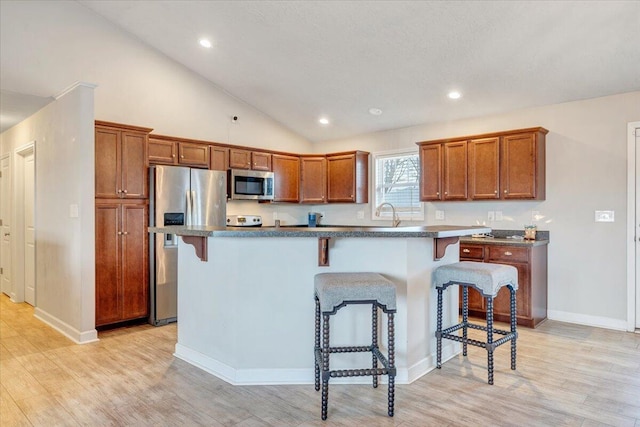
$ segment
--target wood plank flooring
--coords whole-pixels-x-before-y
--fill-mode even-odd
[[[640,427],[640,335],[548,321],[535,330],[519,328],[517,371],[510,371],[508,344],[496,350],[495,386],[486,385],[486,351],[471,346],[469,358],[456,357],[412,384],[396,386],[396,416],[386,417],[386,384],[376,390],[364,385],[330,385],[328,421],[320,421],[320,396],[312,386],[232,386],[172,356],[176,339],[175,324],[158,328],[143,325],[100,333],[98,343],[76,345],[32,316],[33,308],[26,304],[14,304],[4,294],[0,298],[0,425],[7,426],[325,426],[601,426]]]

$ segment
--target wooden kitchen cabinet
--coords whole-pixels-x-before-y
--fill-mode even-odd
[[[264,171],[271,171],[272,169],[271,161],[272,155],[269,153],[231,148],[229,154],[229,167],[237,169],[248,169]]]
[[[178,142],[178,165],[203,168],[209,168],[209,147],[208,145],[185,142]]]
[[[548,132],[545,128],[538,127],[454,138],[419,142],[421,171],[420,182],[421,201],[456,200],[545,200],[545,136]]]
[[[535,327],[547,317],[547,245],[529,246],[516,246],[460,242],[460,261],[468,261],[487,262],[514,266],[518,271],[519,288],[516,292],[516,312],[518,325],[530,327]],[[510,299],[509,290],[504,286],[494,299],[494,320],[502,322],[510,322]],[[475,289],[469,289],[469,312],[470,316],[486,318],[486,306],[483,297]],[[462,296],[460,292],[460,305],[462,302]]]
[[[548,131],[542,128],[538,128],[502,136],[500,180],[501,198],[507,200],[528,199],[545,200],[545,136]]]
[[[147,161],[147,144],[148,134],[152,129],[121,125],[114,123],[96,121],[95,132],[95,198],[117,199],[144,198],[148,197],[148,181],[146,169]]]
[[[499,187],[499,169],[500,137],[485,138],[473,139],[468,142],[469,173],[469,198],[473,200],[488,200],[500,198]]]
[[[215,145],[210,145],[210,169],[214,170],[223,171],[227,171],[229,168],[229,148]]]
[[[147,159],[149,165],[159,164],[184,166],[186,167],[209,168],[210,157],[209,152],[209,144],[203,142],[160,135],[150,135],[148,143],[148,155]]]
[[[279,202],[286,202],[297,203],[300,199],[300,158],[295,156],[272,154],[272,165],[275,183],[274,190],[274,201]]]
[[[368,203],[368,161],[369,153],[360,151],[341,153],[330,154],[326,155],[327,175],[327,201],[330,203],[334,202],[349,203]]]
[[[467,196],[467,151],[466,140],[457,142],[425,144],[420,147],[420,196],[422,201],[455,200],[465,200]]]
[[[326,177],[327,171],[326,160],[326,156],[306,156],[304,155],[300,157],[300,203],[325,203],[326,199]]]
[[[148,206],[146,201],[115,201],[101,200],[96,203],[95,221],[96,237],[96,273],[95,300],[96,326],[102,326],[129,320],[138,319],[148,316],[149,308],[148,257]]]

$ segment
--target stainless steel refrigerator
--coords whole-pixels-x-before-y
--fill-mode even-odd
[[[150,226],[183,225],[191,225],[226,226],[226,172],[174,166],[152,166],[149,173],[150,183]],[[153,233],[150,237],[150,254],[149,258],[150,270],[150,312],[149,323],[160,326],[177,320],[177,253],[178,235]]]

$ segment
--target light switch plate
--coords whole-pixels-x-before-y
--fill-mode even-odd
[[[503,215],[502,211],[495,211],[495,220],[498,221],[502,221],[503,219]]]
[[[598,222],[614,222],[615,220],[614,215],[614,211],[595,211],[595,221]]]
[[[436,210],[435,213],[435,219],[438,220],[444,220],[445,218],[445,211],[443,210]]]
[[[364,219],[364,214],[366,213],[362,210],[358,210],[360,211],[357,211],[357,219]]]
[[[495,211],[488,211],[487,219],[490,221],[494,221],[495,219]]]

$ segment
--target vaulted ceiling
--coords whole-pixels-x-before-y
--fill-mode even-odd
[[[78,5],[111,21],[126,32],[204,77],[220,88],[251,105],[311,141],[330,140],[375,131],[491,114],[524,108],[640,90],[640,1],[295,1],[80,1]],[[66,67],[74,66],[49,48],[36,62],[20,60],[29,46],[15,34],[26,25],[36,38],[38,29],[18,2],[1,1],[0,81],[3,130],[10,125],[5,116],[19,116],[22,95],[25,102],[23,115],[35,111],[67,87],[54,77],[64,75]],[[58,34],[39,34],[54,39],[57,44],[83,44],[80,36],[61,22]],[[197,42],[205,36],[213,43],[211,49],[202,48]],[[463,94],[459,100],[450,100],[446,94],[455,89]],[[317,123],[320,116],[330,119],[328,126]],[[91,46],[86,46],[88,65],[91,61]],[[369,113],[371,108],[383,111],[379,116]]]

